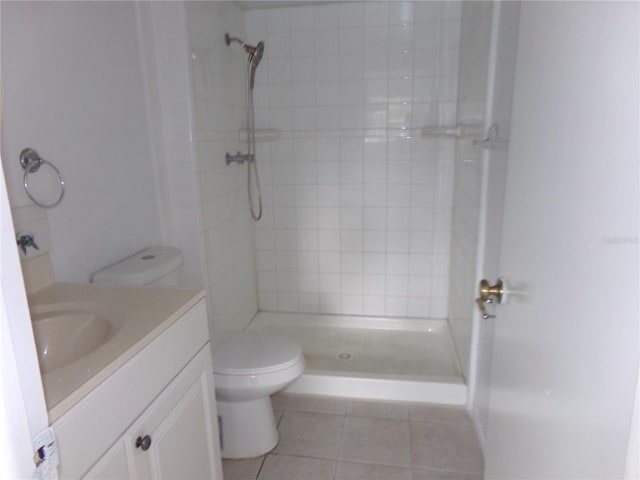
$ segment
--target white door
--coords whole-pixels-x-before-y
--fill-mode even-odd
[[[639,4],[634,2],[523,2],[521,7],[500,265],[500,273],[510,280],[511,300],[498,308],[495,324],[487,433],[485,479],[622,478],[638,368],[638,244],[639,84],[638,53]]]

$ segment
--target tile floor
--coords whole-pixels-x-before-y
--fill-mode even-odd
[[[338,398],[279,394],[273,397],[273,404],[280,431],[280,441],[274,450],[265,456],[253,459],[223,461],[224,480],[482,480],[483,460],[470,417],[464,409],[426,404],[366,401]]]

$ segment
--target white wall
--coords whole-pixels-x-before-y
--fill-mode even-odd
[[[62,281],[89,282],[91,273],[118,259],[149,245],[160,243],[160,217],[157,206],[146,120],[141,62],[138,54],[135,5],[127,2],[2,2],[2,68],[4,97],[2,135],[2,157],[10,200],[14,207],[31,203],[22,189],[22,170],[18,162],[19,152],[26,147],[32,147],[59,168],[66,183],[67,191],[62,203],[48,212],[53,245],[51,256],[57,278]],[[39,192],[48,187],[57,188],[57,180],[44,168],[32,177]]]
[[[453,140],[422,139],[419,131],[423,126],[455,124],[460,6],[457,2],[337,2],[327,4],[255,10],[246,13],[248,42],[266,41],[265,56],[257,71],[255,95],[257,128],[279,128],[282,136],[275,142],[258,143],[257,154],[263,186],[265,214],[257,226],[257,260],[260,309],[267,310],[446,318],[447,314],[449,244],[453,173]]]

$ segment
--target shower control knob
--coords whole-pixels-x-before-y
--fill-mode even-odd
[[[145,437],[138,436],[135,444],[136,448],[140,448],[144,451],[148,450],[150,448],[151,444],[152,441],[150,436],[148,435],[143,436]]]

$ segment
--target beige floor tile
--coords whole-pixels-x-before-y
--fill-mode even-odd
[[[433,468],[448,471],[480,474],[483,470],[483,457],[474,431],[471,425],[462,425],[451,423],[411,422],[411,450],[413,467]]]
[[[259,480],[333,480],[336,461],[322,459],[270,454],[266,458],[258,479]]]
[[[340,461],[337,465],[335,480],[412,480],[412,469],[404,467],[397,467],[373,464],[367,464],[351,462],[344,462]]]
[[[461,473],[451,472],[419,469],[415,469],[413,475],[413,480],[482,480],[483,476],[479,474]]]
[[[340,460],[398,466],[409,466],[411,461],[410,452],[410,434],[408,421],[403,420],[381,419],[362,417],[346,417],[340,452]]]
[[[471,425],[471,419],[466,409],[459,407],[453,407],[430,404],[410,404],[409,409],[409,417],[411,421],[422,421],[442,423],[457,423],[467,425]]]
[[[396,419],[406,420],[409,416],[409,405],[401,403],[392,402],[361,400],[354,400],[356,399],[350,401],[347,411],[347,414],[351,416],[358,416],[379,418]]]
[[[332,459],[337,459],[344,420],[343,416],[335,415],[299,412],[293,412],[286,409],[279,426],[280,440],[273,452],[275,453]]]
[[[287,399],[287,409],[290,411],[344,415],[346,413],[349,400],[345,398],[324,396],[302,395],[290,395]]]
[[[222,461],[223,472],[225,480],[255,480],[265,457],[258,457],[258,458],[235,460],[226,459]]]

